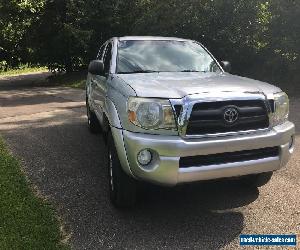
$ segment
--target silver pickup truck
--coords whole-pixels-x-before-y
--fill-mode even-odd
[[[111,201],[118,207],[132,206],[135,202],[138,181],[145,181],[160,185],[171,186],[190,182],[232,177],[241,179],[245,183],[255,186],[261,186],[269,181],[273,172],[286,165],[294,149],[294,124],[288,121],[289,107],[289,98],[281,89],[266,83],[230,74],[230,63],[225,61],[218,62],[204,46],[195,41],[177,38],[159,37],[116,37],[109,40],[102,45],[96,58],[89,64],[86,88],[86,103],[89,129],[93,133],[101,132],[107,143],[109,181]]]

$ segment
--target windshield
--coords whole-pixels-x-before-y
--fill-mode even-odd
[[[146,40],[142,41],[138,40],[129,40],[125,41],[119,41],[118,48],[117,73],[140,73],[163,72],[221,72],[221,70],[214,59],[211,56],[201,45],[191,41],[185,41],[165,40],[167,41]]]

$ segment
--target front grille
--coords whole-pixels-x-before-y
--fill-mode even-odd
[[[193,106],[186,133],[186,135],[198,135],[211,134],[233,132],[253,130],[268,128],[269,126],[268,110],[266,105],[263,100],[237,100],[233,101],[226,101],[210,102],[198,103]],[[239,117],[238,117],[237,121],[232,124],[228,124],[224,119],[224,111],[229,107],[234,107],[238,112]]]
[[[254,160],[262,159],[271,157],[275,157],[279,155],[279,148],[277,147],[272,147],[270,148],[265,148],[252,150],[248,150],[235,152],[224,153],[198,156],[182,157],[180,158],[179,165],[180,168],[197,167],[222,164],[240,162]]]

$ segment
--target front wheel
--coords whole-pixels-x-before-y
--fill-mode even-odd
[[[108,137],[108,160],[109,180],[110,198],[112,202],[116,207],[122,208],[131,207],[135,205],[136,199],[136,195],[137,185],[135,180],[127,175],[123,170],[118,157],[113,138],[111,132],[109,132]]]

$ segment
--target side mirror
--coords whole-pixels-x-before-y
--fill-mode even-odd
[[[229,61],[221,61],[221,63],[220,63],[225,72],[226,72],[230,73],[232,69],[231,64]]]
[[[104,66],[103,61],[99,60],[94,60],[92,61],[91,61],[88,68],[88,72],[94,75],[104,75]]]

